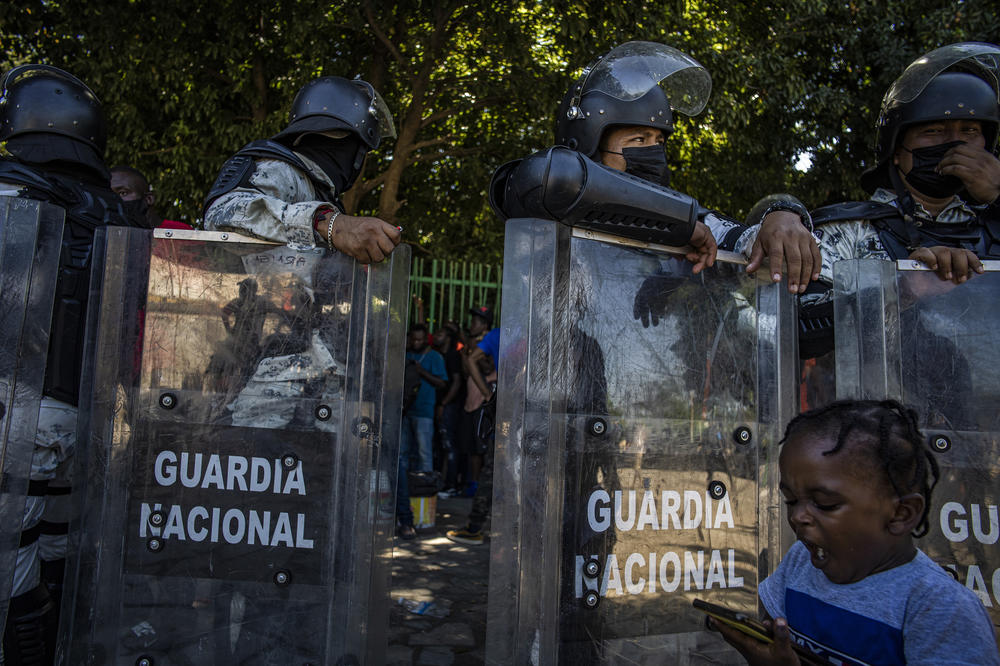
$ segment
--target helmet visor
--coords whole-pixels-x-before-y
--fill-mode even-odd
[[[599,91],[623,101],[630,101],[643,97],[654,85],[660,85],[670,101],[672,110],[691,116],[697,115],[706,105],[711,92],[711,78],[706,69],[693,58],[672,47],[654,42],[632,41],[615,47],[584,73],[584,83],[581,91]]]
[[[961,69],[966,70],[986,80],[996,92],[1000,86],[1000,46],[988,43],[972,42],[962,42],[941,47],[922,56],[910,64],[903,73],[888,90],[883,100],[883,110],[899,104],[906,104],[916,99],[931,81],[945,70],[961,65]]]
[[[384,100],[378,92],[372,89],[372,99],[369,114],[377,118],[379,135],[381,140],[387,137],[395,139],[397,136],[391,113],[387,105]]]

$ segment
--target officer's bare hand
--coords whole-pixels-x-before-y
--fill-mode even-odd
[[[919,261],[935,272],[942,280],[951,281],[956,284],[960,284],[966,281],[975,273],[983,273],[985,270],[980,260],[973,252],[963,249],[938,246],[927,248],[919,248],[909,255],[909,259]]]
[[[716,259],[717,249],[716,241],[707,225],[699,221],[696,225],[691,237],[688,242],[690,249],[685,255],[686,259],[694,264],[692,271],[696,275],[707,267],[711,267]]]
[[[753,273],[759,268],[765,255],[769,258],[773,282],[780,282],[783,263],[787,265],[788,291],[794,294],[804,292],[809,282],[818,279],[821,266],[821,255],[815,238],[801,221],[798,214],[787,211],[772,211],[764,219],[752,249],[747,268],[747,273]]]
[[[377,263],[389,256],[401,238],[401,229],[375,217],[357,216],[341,214],[335,218],[331,238],[335,248],[363,263]]]
[[[748,635],[713,618],[709,618],[710,626],[721,633],[724,639],[744,656],[750,666],[799,666],[801,662],[791,645],[790,633],[786,622],[782,617],[773,622],[766,620],[764,624],[772,629],[774,642],[769,644],[764,643]]]
[[[1000,194],[1000,159],[982,148],[963,143],[949,150],[939,163],[938,170],[940,174],[955,176],[961,179],[970,195],[979,203],[992,203]]]

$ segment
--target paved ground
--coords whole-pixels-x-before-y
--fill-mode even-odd
[[[411,664],[419,666],[470,666],[483,664],[488,584],[489,538],[480,547],[452,543],[445,537],[446,532],[464,525],[471,506],[470,498],[438,499],[435,526],[420,530],[415,540],[405,541],[397,537],[394,544],[392,600],[387,661],[388,665]],[[400,599],[421,613],[416,613],[399,603]]]

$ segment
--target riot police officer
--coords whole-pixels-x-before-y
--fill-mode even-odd
[[[706,106],[711,89],[711,76],[696,60],[672,47],[652,42],[627,42],[610,51],[588,66],[564,97],[558,110],[555,131],[557,146],[499,168],[491,185],[491,201],[501,218],[517,216],[549,218],[667,245],[689,245],[695,249],[687,256],[695,265],[695,272],[714,261],[716,240],[720,248],[740,252],[749,257],[748,271],[756,271],[765,255],[770,256],[774,280],[779,282],[782,262],[787,261],[790,292],[799,293],[816,274],[820,254],[809,232],[808,213],[799,201],[787,195],[769,197],[754,209],[763,223],[748,228],[718,212],[702,208],[693,198],[667,188],[670,175],[663,144],[674,129],[674,112],[695,116]]]
[[[1000,161],[997,157],[997,140],[1000,117],[1000,47],[992,44],[967,42],[943,46],[915,60],[890,87],[883,100],[877,124],[876,165],[861,176],[861,184],[871,195],[870,201],[835,204],[812,212],[823,256],[820,280],[801,297],[802,332],[799,347],[804,358],[820,355],[832,347],[832,299],[830,291],[833,264],[841,259],[876,258],[891,260],[910,258],[923,262],[943,279],[958,284],[983,271],[980,258],[1000,258]]]
[[[355,216],[345,213],[340,196],[351,187],[358,176],[368,152],[377,148],[383,138],[396,136],[391,116],[380,95],[366,81],[327,76],[312,80],[299,91],[293,102],[288,126],[270,139],[250,142],[225,163],[206,199],[204,220],[206,229],[232,229],[268,239],[309,247],[318,242],[345,253],[364,263],[382,261],[400,241],[401,230],[376,217]]]
[[[73,75],[52,66],[29,64],[10,69],[0,82],[0,136],[10,156],[0,159],[0,195],[46,201],[65,209],[65,221],[42,399],[35,438],[28,498],[25,507],[10,609],[3,642],[6,663],[24,663],[52,650],[51,633],[59,598],[51,599],[49,591],[59,593],[66,547],[65,514],[61,520],[53,520],[53,506],[68,500],[65,482],[57,492],[55,486],[69,478],[69,464],[76,442],[76,421],[94,230],[105,225],[140,226],[127,219],[120,197],[109,188],[109,174],[103,158],[106,144],[106,125],[100,101],[90,88]]]

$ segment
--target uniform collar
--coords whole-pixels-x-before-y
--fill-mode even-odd
[[[936,217],[932,215],[914,198],[913,202],[915,208],[914,217],[939,224],[964,224],[977,217],[976,209],[956,194],[949,203],[940,211]],[[894,191],[878,187],[871,197],[873,201],[899,206],[899,197]]]

